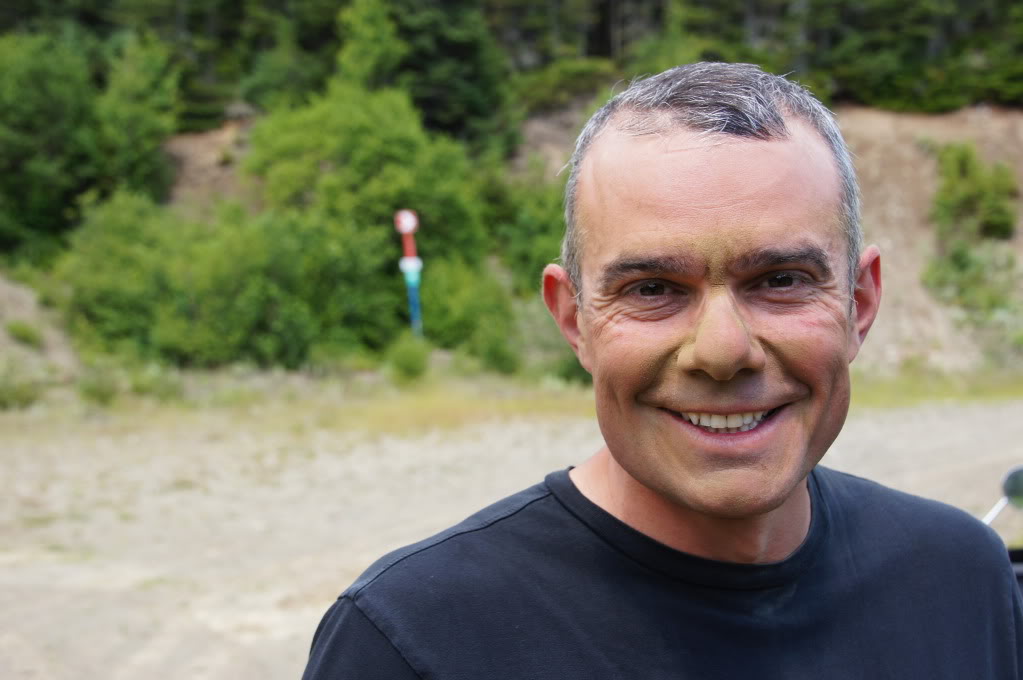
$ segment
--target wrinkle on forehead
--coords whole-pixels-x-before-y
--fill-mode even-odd
[[[798,121],[790,121],[790,136],[768,140],[677,130],[669,134],[638,137],[610,129],[596,141],[581,169],[578,211],[583,260],[602,236],[600,226],[606,224],[619,240],[630,236],[614,229],[614,223],[628,221],[632,230],[661,229],[670,224],[675,230],[684,229],[688,219],[720,221],[722,242],[743,238],[740,232],[807,222],[809,212],[818,224],[833,225],[836,236],[842,237],[840,216],[841,184],[835,162],[825,143],[811,127]]]

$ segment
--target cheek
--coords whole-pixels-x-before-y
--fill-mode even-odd
[[[785,315],[765,314],[759,320],[763,339],[782,354],[787,360],[814,365],[821,367],[836,363],[843,366],[848,364],[847,356],[850,339],[850,319],[840,310],[831,307],[824,309],[812,309],[802,313]]]
[[[613,317],[591,325],[591,352],[593,363],[595,388],[601,396],[619,402],[628,401],[648,387],[654,386],[662,374],[666,364],[673,360],[675,346],[673,342],[674,335],[666,324],[644,323],[622,317]]]

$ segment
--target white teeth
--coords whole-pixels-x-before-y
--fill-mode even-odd
[[[748,431],[757,427],[768,411],[758,411],[727,415],[693,412],[679,413],[688,421],[710,431],[721,431],[731,433]]]

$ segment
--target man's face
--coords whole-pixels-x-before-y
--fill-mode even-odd
[[[577,210],[582,231],[582,299],[576,316],[575,344],[581,361],[593,375],[599,424],[614,461],[637,481],[675,504],[717,517],[747,517],[771,511],[789,499],[837,436],[849,405],[849,366],[877,308],[854,311],[847,278],[865,275],[846,271],[846,241],[839,222],[840,183],[830,152],[814,130],[795,122],[787,139],[762,141],[682,131],[662,136],[633,137],[608,128],[592,147],[581,170]],[[872,274],[877,277],[876,250],[862,260],[874,259]]]

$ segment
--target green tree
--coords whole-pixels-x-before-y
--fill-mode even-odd
[[[109,349],[120,349],[144,354],[149,348],[149,334],[155,318],[155,304],[170,291],[166,273],[168,258],[172,257],[177,243],[185,243],[187,238],[172,218],[144,195],[119,190],[106,201],[86,207],[83,223],[70,237],[70,249],[57,264],[57,279],[68,285],[69,295],[64,302],[64,309],[72,331],[86,343]]]
[[[95,173],[88,133],[94,121],[92,103],[96,93],[86,55],[73,44],[47,35],[10,34],[0,37],[0,251],[14,249],[33,241],[53,239],[67,228],[77,216],[75,198],[90,185]]]
[[[296,106],[302,104],[308,95],[321,85],[326,75],[324,66],[316,57],[302,50],[298,44],[293,23],[281,18],[277,23],[273,49],[257,53],[251,70],[240,82],[240,92],[242,97],[265,111],[282,106]]]
[[[352,4],[338,15],[342,45],[337,58],[338,74],[340,78],[368,89],[385,86],[394,82],[399,64],[409,51],[408,45],[398,37],[396,27],[386,6],[377,0],[353,0]]]
[[[172,55],[169,48],[151,36],[124,34],[112,41],[112,56],[108,70],[106,86],[95,102],[96,132],[96,148],[94,152],[107,190],[119,184],[130,190],[144,192],[156,197],[161,196],[169,185],[172,169],[161,147],[166,138],[176,130],[179,104],[178,95],[178,71],[172,64]]]
[[[456,253],[471,260],[481,258],[489,242],[482,221],[483,208],[470,162],[462,146],[446,138],[426,133],[406,93],[395,90],[368,91],[348,82],[334,80],[326,93],[300,109],[275,112],[254,127],[248,168],[265,182],[267,203],[272,207],[311,207],[331,219],[391,235],[388,254],[396,264],[400,253],[392,222],[394,210],[405,207],[418,210],[423,227],[418,239],[424,259]]]
[[[514,121],[507,83],[509,72],[505,56],[490,33],[478,3],[465,0],[451,2],[411,0],[356,0],[340,16],[342,46],[338,56],[340,78],[368,87],[397,87],[409,92],[425,126],[469,143],[476,149],[494,149],[502,153],[510,149],[515,139]]]

